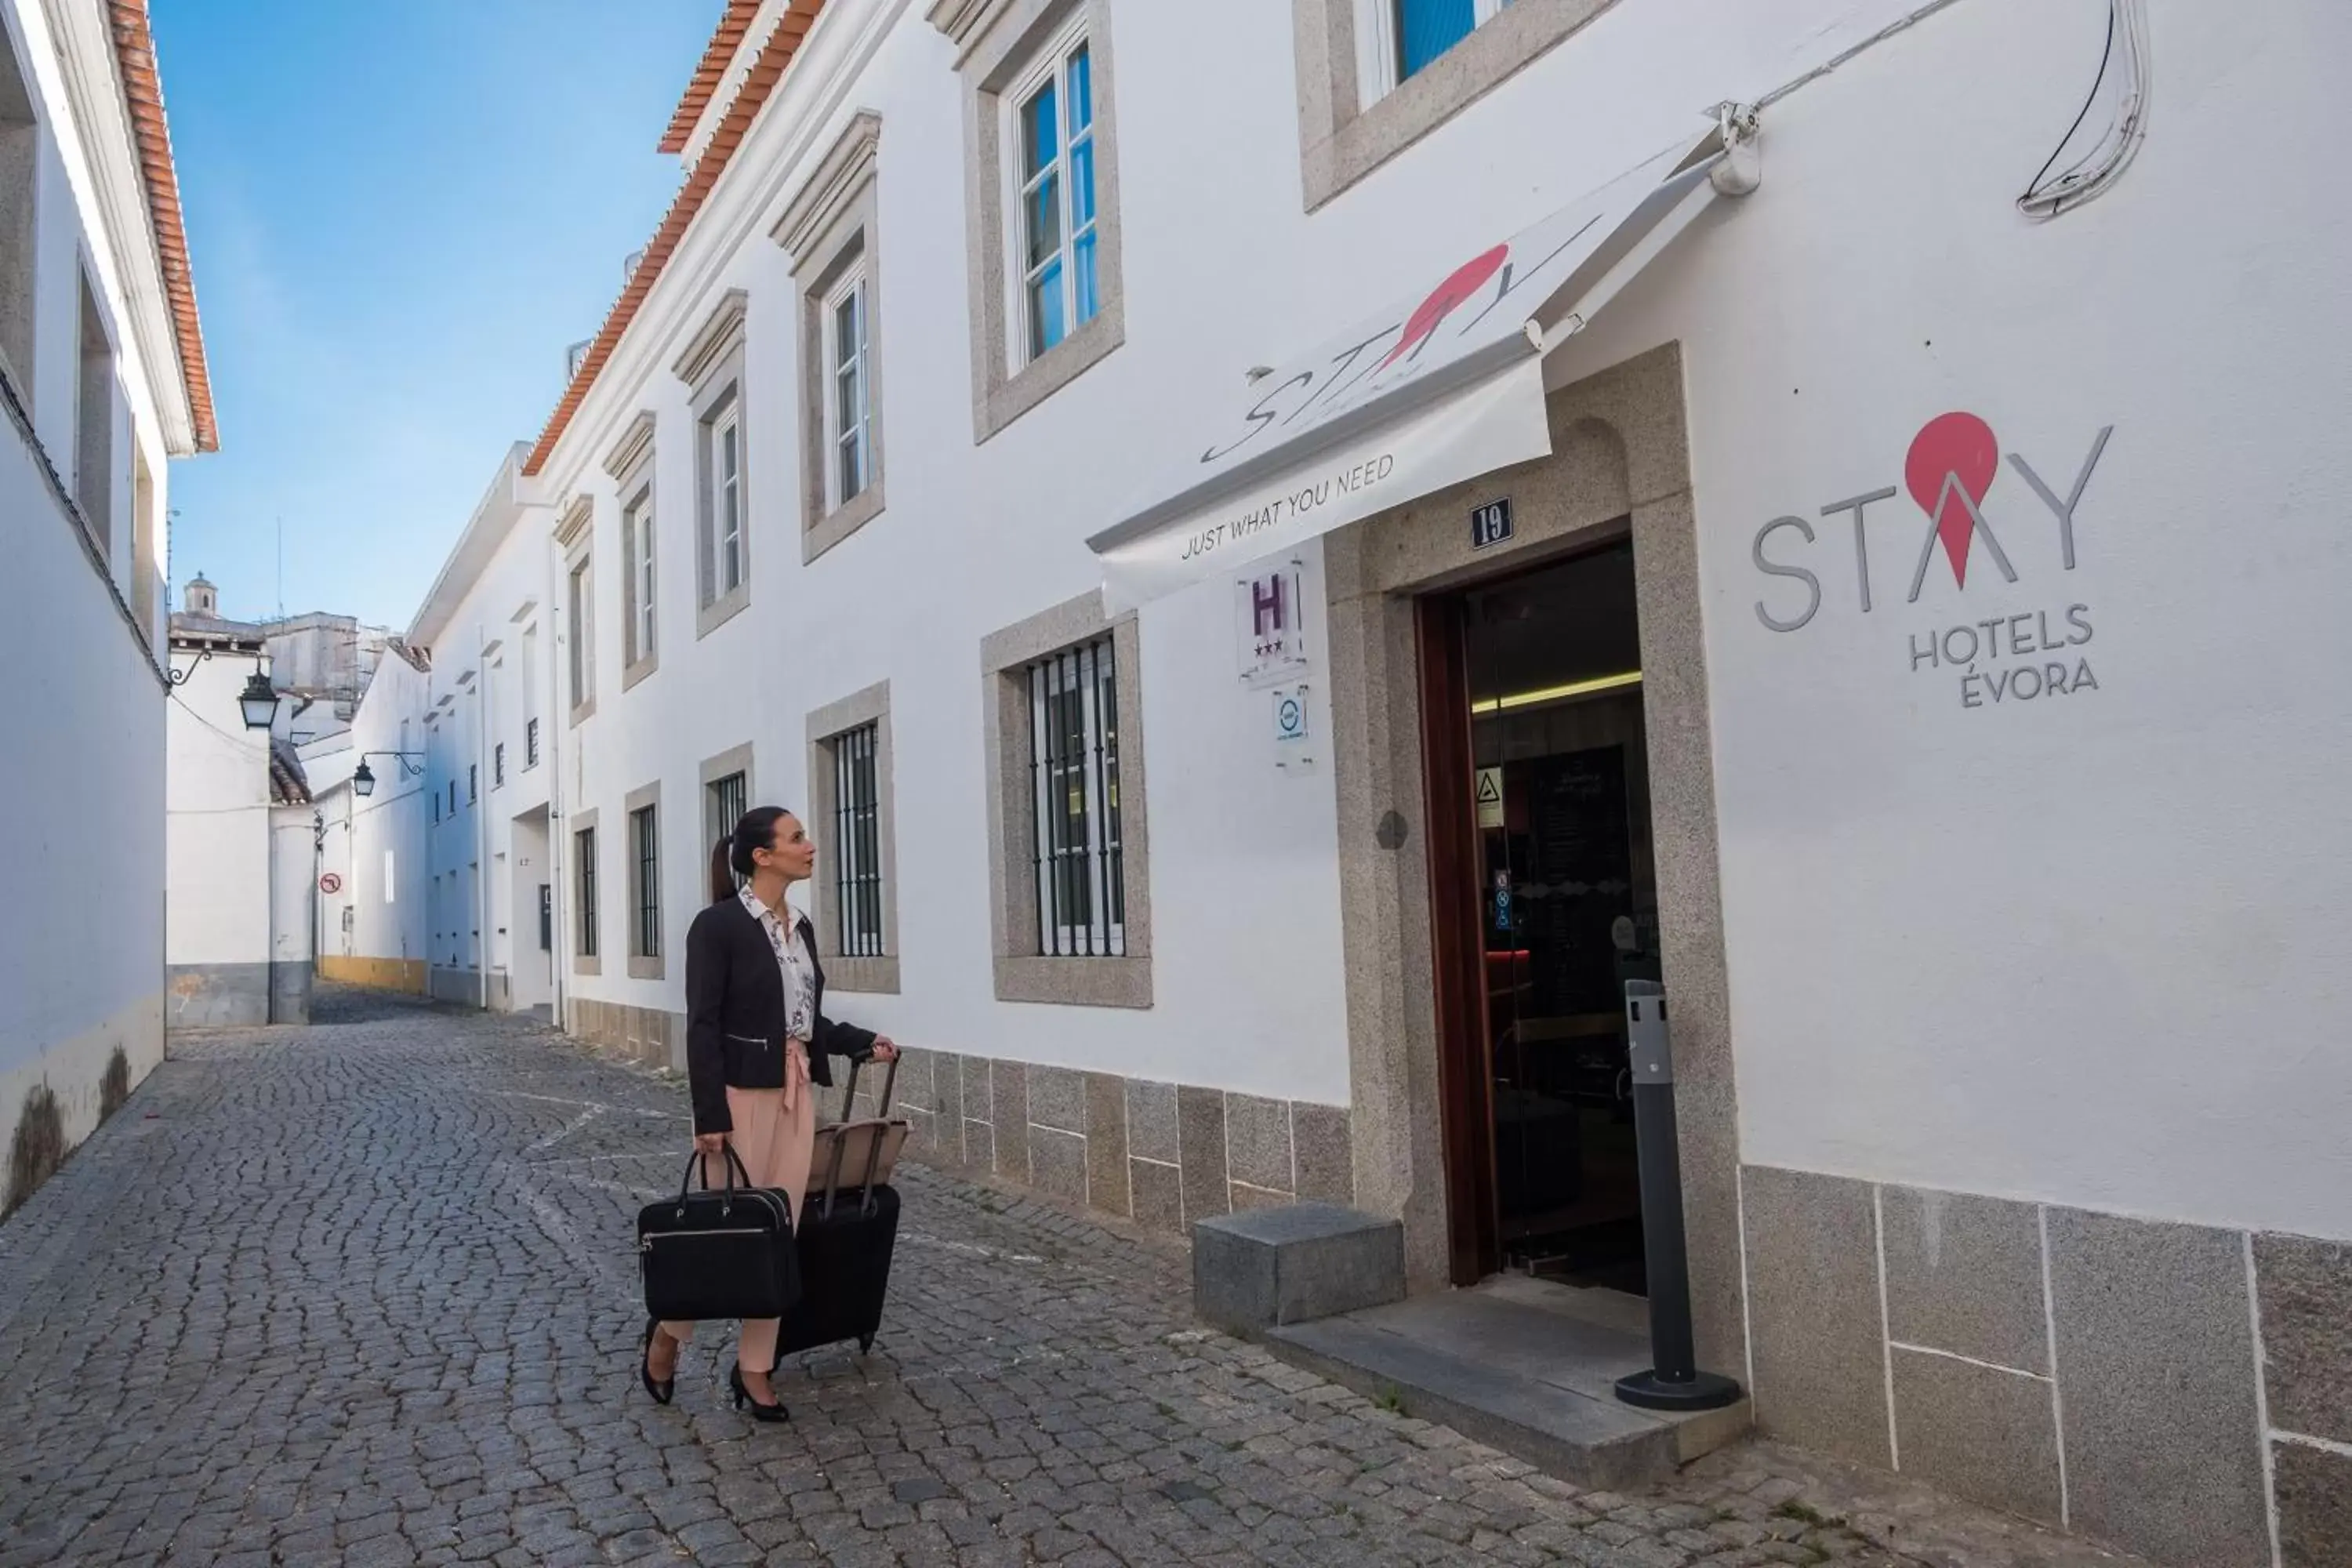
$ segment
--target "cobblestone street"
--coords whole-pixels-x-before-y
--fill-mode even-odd
[[[1570,1563],[1652,1568],[1780,1563],[2075,1564],[2115,1560],[1898,1493],[1870,1495],[1769,1447],[1717,1455],[1657,1497],[1584,1494],[1402,1412],[1384,1409],[1193,1324],[1182,1258],[1054,1211],[911,1169],[890,1309],[872,1358],[823,1352],[779,1370],[793,1424],[765,1429],[723,1407],[730,1335],[706,1333],[682,1365],[677,1405],[657,1408],[636,1385],[633,1214],[644,1197],[675,1182],[688,1132],[681,1088],[595,1058],[541,1027],[350,993],[322,993],[319,1027],[180,1038],[172,1058],[0,1234],[0,1568],[36,1563],[384,1564],[411,1563]]]

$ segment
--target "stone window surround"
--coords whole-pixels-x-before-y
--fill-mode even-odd
[[[1745,1364],[1745,1303],[1739,1234],[1738,1149],[1706,665],[1680,345],[1667,344],[1549,395],[1554,455],[1442,490],[1327,536],[1326,583],[1357,1206],[1404,1221],[1409,1283],[1417,1291],[1447,1283],[1448,1232],[1436,1022],[1426,998],[1434,969],[1414,616],[1415,598],[1629,533],[1633,542],[1664,976],[1675,999],[1677,1102],[1696,1346],[1702,1365],[1732,1369]],[[1518,533],[1509,545],[1474,553],[1457,521],[1473,504],[1511,495]]]
[[[1139,620],[1132,610],[1113,620],[1105,614],[1097,588],[986,637],[981,649],[994,989],[999,1001],[1131,1008],[1153,1006],[1148,807],[1141,710]],[[1030,696],[1022,673],[1031,661],[1107,633],[1112,636],[1117,669],[1122,865],[1125,889],[1125,952],[1119,956],[1047,957],[1036,952],[1035,817],[1029,757]]]
[[[812,922],[817,933],[818,957],[827,970],[828,984],[846,992],[895,994],[901,991],[898,911],[899,898],[895,837],[894,762],[889,682],[886,679],[811,713],[807,716],[809,823],[813,832],[829,832],[837,819],[835,743],[845,733],[871,723],[876,729],[877,836],[882,893],[882,955],[853,956],[841,953],[831,879],[821,867],[810,888]],[[838,857],[841,847],[828,845],[827,853]]]
[[[568,892],[572,913],[572,973],[590,977],[602,974],[602,918],[608,892],[601,864],[604,837],[598,832],[598,811],[593,807],[571,812],[563,826],[569,835],[567,848],[572,879]],[[579,895],[579,859],[580,834],[596,834],[594,850],[598,863],[593,868],[597,890],[596,907],[593,912],[583,907]],[[592,917],[594,921],[597,953],[585,955],[580,952],[580,937],[583,924]]]
[[[739,772],[744,776],[747,810],[759,805],[753,743],[748,742],[706,759],[699,764],[698,777],[706,826],[711,826],[709,816],[709,790],[716,782]],[[717,831],[707,835],[710,841],[704,846],[704,858],[706,861],[719,837],[731,834],[734,824],[717,825]]]
[[[565,589],[562,662],[559,678],[563,685],[569,713],[568,724],[575,729],[596,712],[596,696],[593,595],[596,586],[593,566],[593,500],[582,494],[562,513],[554,536],[554,543],[562,551]],[[583,638],[574,603],[587,610],[588,635]],[[576,579],[582,590],[576,596],[572,589]],[[575,661],[580,679],[573,682]]]
[[[728,290],[672,368],[689,389],[694,435],[697,639],[702,639],[748,606],[751,595],[751,439],[745,414],[744,348],[749,293],[740,288]],[[715,422],[731,402],[737,424],[738,550],[741,576],[734,590],[718,592]]]
[[[626,946],[627,975],[634,980],[664,980],[666,960],[664,954],[644,955],[637,951],[639,911],[644,900],[639,853],[635,838],[635,816],[641,809],[653,809],[656,838],[656,873],[657,880],[667,876],[667,858],[664,852],[660,784],[657,781],[630,792],[625,797],[624,821],[629,826],[623,847],[627,865],[626,889],[627,892],[626,922],[629,937]],[[652,891],[657,917],[666,923],[667,914],[658,884]],[[667,942],[660,943],[666,954]]]
[[[604,459],[604,468],[614,483],[621,535],[624,668],[621,690],[625,693],[659,668],[658,605],[655,606],[656,635],[650,647],[632,658],[636,633],[637,563],[630,513],[639,504],[657,505],[654,483],[656,418],[650,410],[638,414]],[[655,591],[657,598],[661,575],[656,557]],[[658,549],[660,516],[656,510],[656,542]]]
[[[813,562],[878,516],[886,506],[877,173],[882,121],[872,110],[858,110],[771,230],[771,237],[793,259],[799,326],[803,423],[802,547],[804,563]],[[828,433],[833,395],[827,296],[853,268],[862,268],[865,281],[869,483],[860,494],[837,507],[827,506],[834,453]]]
[[[1292,0],[1305,210],[1312,213],[1402,153],[1604,13],[1616,0],[1513,0],[1450,50],[1367,107],[1362,107],[1358,38],[1360,0]]]
[[[954,43],[964,102],[967,236],[975,442],[982,444],[1106,358],[1124,342],[1124,301],[1113,54],[1109,25],[1110,0],[933,0],[929,19]],[[1016,370],[1012,365],[1011,304],[1003,93],[1026,73],[1043,47],[1081,13],[1089,47],[1095,103],[1096,187],[1099,312],[1045,354]]]

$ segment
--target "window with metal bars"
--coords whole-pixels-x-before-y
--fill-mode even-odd
[[[575,833],[575,857],[577,878],[577,953],[583,958],[595,958],[598,953],[597,933],[599,925],[596,829],[587,828]]]
[[[745,773],[737,772],[714,780],[708,785],[706,795],[709,815],[706,836],[713,845],[730,835],[748,809],[748,787]]]
[[[835,899],[838,951],[845,957],[884,957],[883,888],[877,782],[878,724],[868,722],[835,736],[830,743],[834,763]]]
[[[635,886],[633,956],[648,958],[661,956],[657,806],[645,806],[629,814]]]
[[[502,742],[495,743],[493,751],[493,789],[503,786],[506,781],[506,743]]]
[[[541,721],[534,716],[527,721],[526,726],[525,769],[537,766],[541,760]]]
[[[1120,825],[1116,672],[1113,638],[1107,635],[1036,661],[1026,671],[1030,700],[1039,952],[1048,956],[1123,956],[1125,952],[1125,895]]]

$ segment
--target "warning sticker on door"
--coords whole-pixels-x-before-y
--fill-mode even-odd
[[[1501,827],[1506,824],[1502,787],[1502,768],[1481,768],[1476,771],[1475,794],[1477,825],[1481,829]]]

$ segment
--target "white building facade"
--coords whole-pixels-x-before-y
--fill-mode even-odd
[[[0,9],[0,504],[10,550],[10,613],[0,620],[0,647],[20,672],[0,706],[12,733],[0,843],[10,894],[0,936],[0,1124],[10,1139],[10,1171],[0,1208],[14,1209],[163,1058],[166,1005],[163,884],[167,667],[163,578],[168,459],[214,448],[213,413],[145,9],[8,0]]]
[[[495,738],[467,709],[527,603],[547,638],[554,784],[545,795],[560,1016],[575,1032],[680,1065],[683,944],[717,833],[742,804],[795,806],[821,845],[811,900],[840,1014],[915,1047],[901,1088],[929,1152],[1171,1230],[1237,1207],[1327,1198],[1402,1218],[1417,1289],[1518,1268],[1640,1291],[1622,984],[1660,978],[1671,996],[1699,1359],[1743,1380],[1765,1428],[2195,1568],[2326,1560],[2352,1481],[2340,1322],[2352,1307],[2352,1001],[2336,948],[2352,846],[2330,790],[2347,730],[2343,533],[2347,219],[2331,204],[2327,63],[2352,56],[2352,16],[2319,0],[2283,0],[2261,24],[2186,0],[1549,0],[1402,10],[1352,0],[1162,6],[1119,0],[767,0],[672,131],[688,182],[515,482],[512,586],[470,529],[429,630],[442,804]],[[431,858],[459,904],[434,921],[433,963],[482,985],[499,932],[495,837],[461,812]]]

